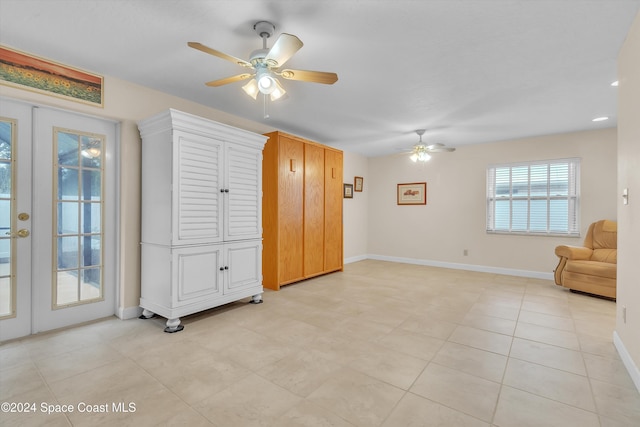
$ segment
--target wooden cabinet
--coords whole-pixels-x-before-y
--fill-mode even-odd
[[[148,318],[155,313],[168,318],[166,332],[175,332],[182,329],[179,317],[248,297],[260,303],[262,291],[262,151],[266,137],[174,110],[169,110],[142,121],[138,125],[142,138],[142,166],[141,293],[140,306],[144,309],[142,317]]]
[[[266,135],[269,139],[264,147],[263,166],[263,246],[263,286],[277,291],[281,286],[325,273],[342,270],[343,266],[342,216],[343,166],[343,156],[342,151],[281,132],[273,132]]]

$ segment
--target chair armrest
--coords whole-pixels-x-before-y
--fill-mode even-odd
[[[565,257],[569,259],[580,260],[588,260],[592,257],[593,250],[589,248],[583,247],[563,245],[555,247],[555,254],[559,257]]]

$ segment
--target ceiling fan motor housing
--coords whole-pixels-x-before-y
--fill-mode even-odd
[[[251,53],[249,62],[255,67],[257,67],[259,63],[260,64],[266,63],[264,59],[270,50],[266,48],[262,48],[264,49],[259,49],[255,50]]]
[[[257,34],[262,38],[263,42],[263,48],[255,50],[251,53],[249,62],[256,68],[259,64],[265,64],[268,66],[276,66],[278,63],[268,63],[271,61],[265,61],[264,59],[270,51],[267,47],[266,40],[274,34],[275,30],[275,25],[267,21],[258,21],[253,27]]]

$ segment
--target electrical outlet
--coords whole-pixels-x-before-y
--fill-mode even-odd
[[[623,306],[622,309],[622,317],[623,323],[627,324],[626,323],[626,306]]]
[[[463,252],[463,256],[468,256],[468,249],[464,249]]]

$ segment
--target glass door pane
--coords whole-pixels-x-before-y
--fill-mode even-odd
[[[16,289],[15,278],[15,264],[12,259],[15,252],[15,239],[11,238],[14,215],[15,184],[14,171],[14,155],[15,121],[0,118],[0,318],[7,318],[15,316]]]
[[[54,213],[55,235],[53,252],[57,260],[53,282],[54,308],[101,300],[103,296],[103,212],[104,208],[103,191],[104,136],[76,132],[68,130],[56,129],[55,134],[57,161],[54,170],[55,199]]]

